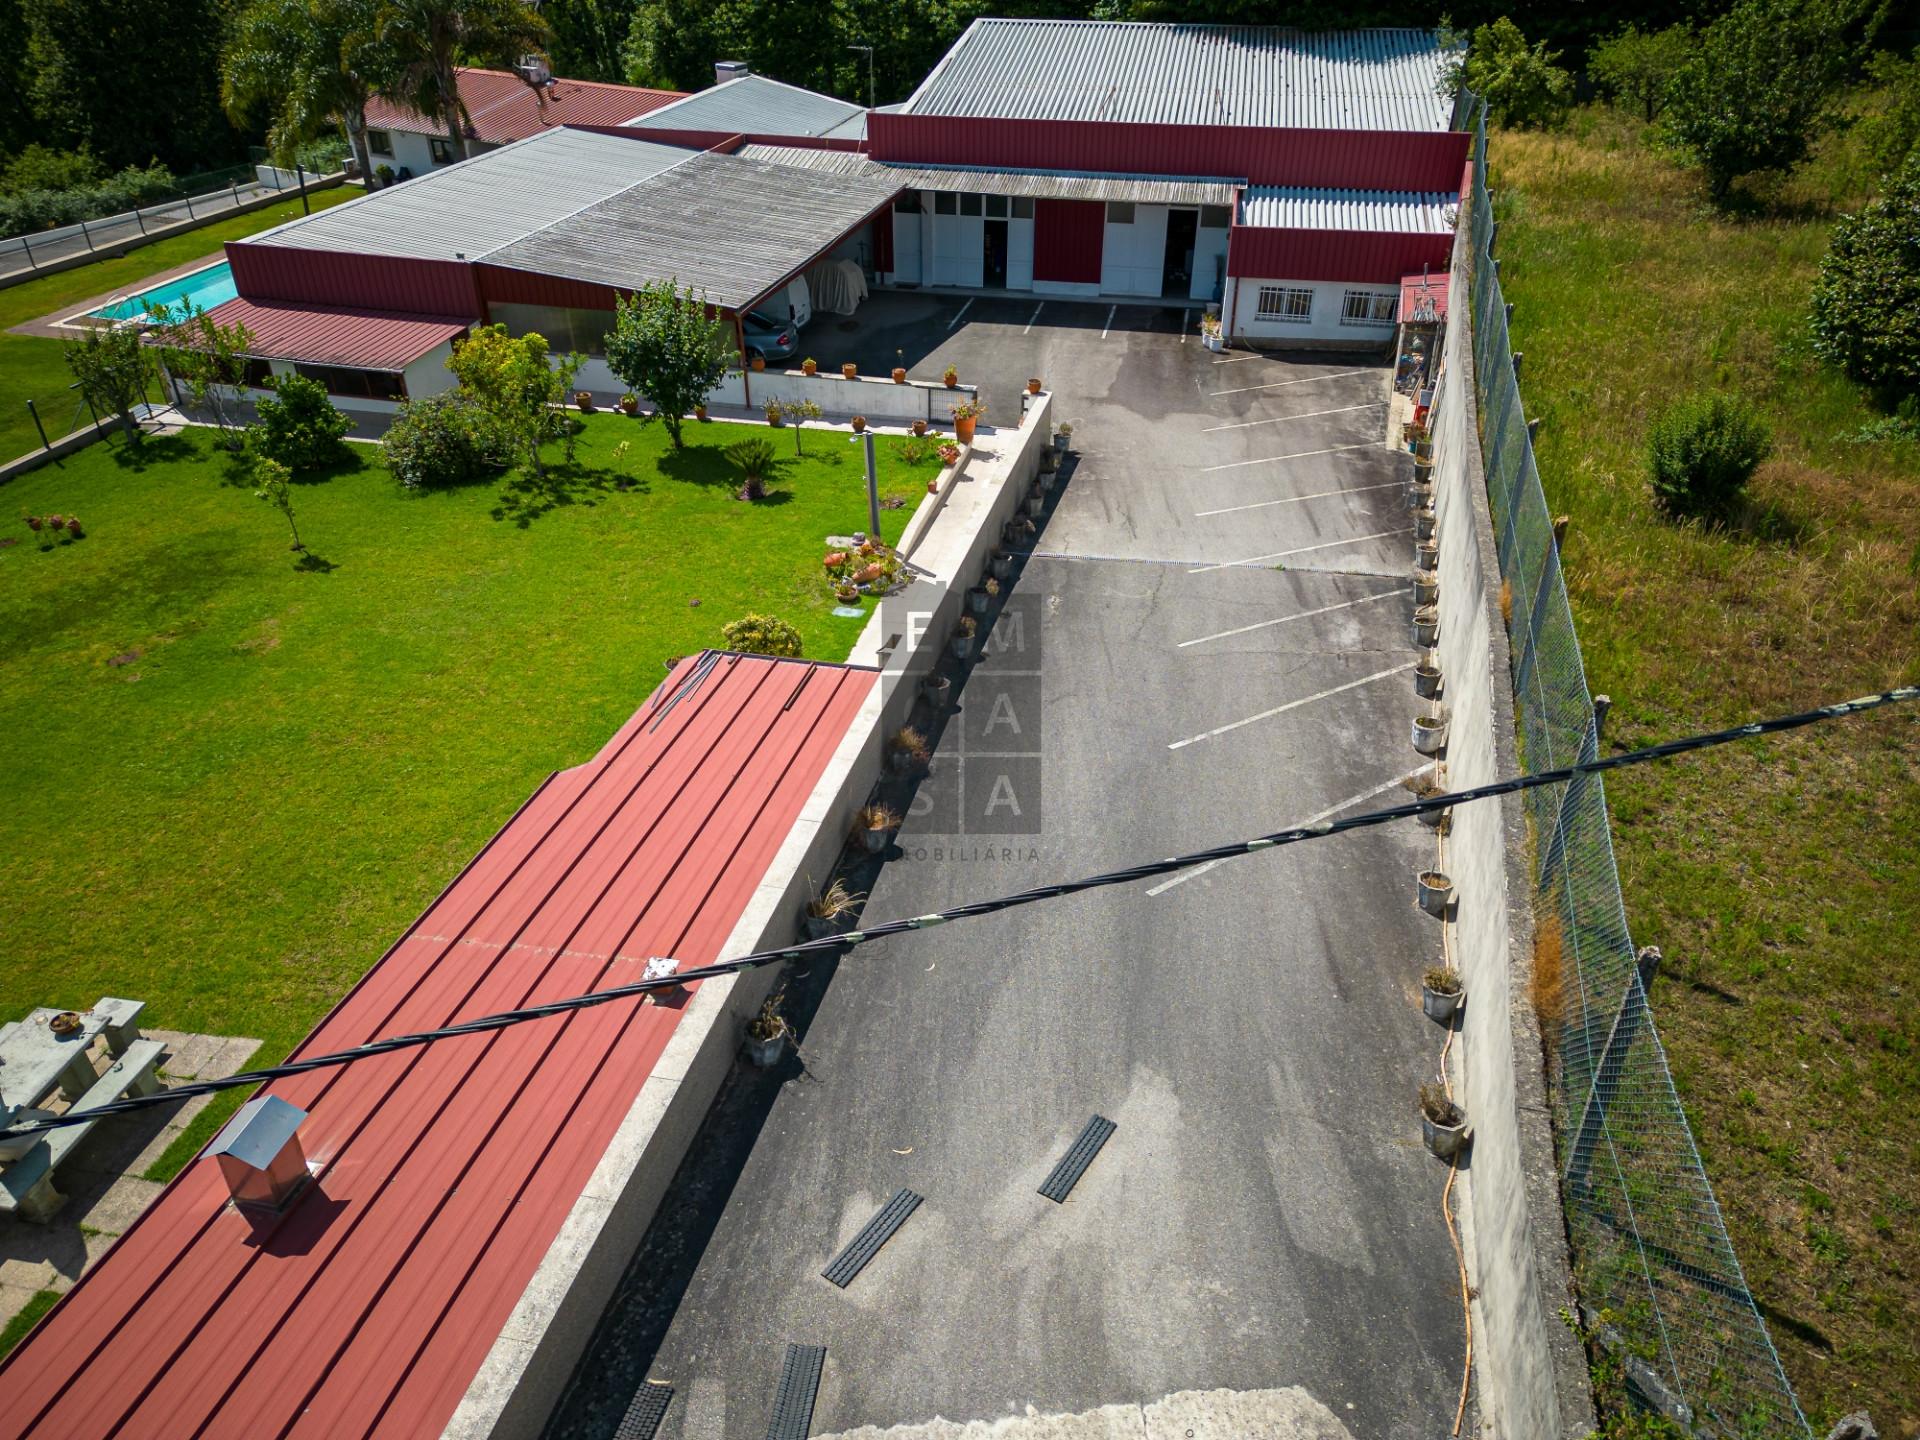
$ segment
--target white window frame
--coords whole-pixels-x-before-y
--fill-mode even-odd
[[[1297,324],[1311,324],[1314,292],[1311,288],[1280,285],[1261,285],[1257,295],[1256,319],[1262,322]]]
[[[1349,289],[1343,292],[1340,322],[1343,326],[1368,327],[1392,327],[1397,321],[1398,293],[1369,290]]]

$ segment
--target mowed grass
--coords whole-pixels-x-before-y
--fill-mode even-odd
[[[1805,339],[1805,310],[1836,196],[1821,194],[1821,165],[1794,185],[1788,218],[1719,219],[1704,208],[1694,179],[1642,145],[1636,125],[1590,110],[1566,134],[1495,136],[1489,171],[1502,221],[1498,247],[1529,414],[1542,418],[1538,457],[1551,508],[1572,517],[1563,557],[1592,687],[1613,697],[1608,740],[1618,748],[1920,680],[1920,445],[1854,443],[1872,413],[1851,385],[1814,362]],[[1910,707],[1610,777],[1615,839],[1633,936],[1665,952],[1654,1004],[1674,1073],[1746,1273],[1818,1434],[1843,1412],[1868,1407],[1884,1435],[1920,1434],[1920,986],[1920,710]],[[1778,449],[1756,480],[1753,512],[1732,534],[1671,525],[1652,511],[1641,458],[1649,419],[1681,393],[1738,389],[1764,408]]]
[[[71,379],[60,340],[7,333],[13,326],[58,312],[92,296],[137,291],[146,277],[200,259],[217,260],[225,242],[254,234],[302,215],[298,198],[162,240],[122,255],[0,290],[0,461],[9,460],[39,447],[40,441],[26,402],[35,400],[49,435],[56,438],[91,420],[77,393],[68,389]],[[308,199],[315,212],[359,196],[359,188],[337,187],[310,193]]]
[[[541,486],[516,479],[424,496],[404,493],[366,447],[329,477],[294,487],[300,534],[331,570],[298,570],[283,517],[248,491],[228,486],[206,430],[129,449],[117,438],[0,487],[0,611],[0,934],[7,938],[0,1020],[41,1005],[84,1006],[107,994],[143,998],[151,1026],[263,1039],[262,1061],[283,1056],[551,771],[586,761],[663,680],[667,658],[722,644],[722,625],[752,610],[792,620],[812,658],[844,659],[864,621],[833,616],[820,565],[824,536],[865,528],[864,465],[844,434],[814,432],[796,461],[791,430],[689,422],[687,451],[669,454],[662,428],[603,414],[586,421],[577,464]],[[783,458],[764,502],[740,503],[722,445],[771,433]],[[884,513],[886,536],[896,539],[939,461],[910,465],[882,438],[882,495],[906,502]],[[77,513],[86,537],[43,552],[18,515]]]

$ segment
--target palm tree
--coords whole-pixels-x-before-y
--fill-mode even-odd
[[[543,53],[550,31],[537,12],[519,0],[380,0],[377,29],[380,46],[392,63],[393,77],[386,91],[391,99],[419,113],[440,118],[446,127],[448,141],[455,160],[467,158],[466,128],[468,117],[457,88],[457,64],[510,64],[526,53]]]
[[[237,17],[222,59],[222,104],[238,124],[264,106],[271,114],[267,139],[276,164],[290,164],[301,144],[325,132],[336,120],[343,124],[363,176],[372,177],[366,120],[366,104],[389,76],[383,53],[377,44],[377,0],[255,0]]]

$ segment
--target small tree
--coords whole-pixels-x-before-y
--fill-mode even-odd
[[[1631,24],[1595,46],[1589,58],[1588,75],[1598,89],[1622,107],[1637,109],[1645,121],[1652,122],[1665,104],[1667,88],[1673,77],[1692,56],[1697,42],[1691,27],[1683,22],[1658,31],[1643,31]]]
[[[250,429],[257,452],[297,472],[324,466],[338,457],[344,437],[352,427],[349,418],[332,404],[324,387],[317,382],[294,374],[278,380],[274,395],[261,399],[256,406],[258,423]]]
[[[1883,194],[1855,213],[1835,221],[1813,292],[1811,325],[1815,352],[1841,367],[1850,378],[1890,397],[1920,391],[1920,153],[1909,158]]]
[[[737,494],[738,499],[754,501],[764,498],[766,491],[766,480],[774,465],[774,455],[772,443],[762,437],[742,439],[727,447],[724,452],[725,458],[741,472],[744,484]]]
[[[1903,58],[1892,52],[1880,52],[1867,65],[1870,84],[1884,93],[1884,102],[1875,111],[1861,116],[1856,122],[1865,153],[1880,174],[1897,173],[1909,157],[1920,153],[1920,48],[1909,57]]]
[[[1666,89],[1665,125],[1671,138],[1700,164],[1715,204],[1725,204],[1737,179],[1761,171],[1789,169],[1806,157],[1816,136],[1830,122],[1837,99],[1836,82],[1845,58],[1840,18],[1812,0],[1743,0],[1704,31],[1695,54],[1671,78]]]
[[[468,395],[492,421],[500,436],[523,456],[537,477],[545,474],[539,445],[558,434],[565,434],[568,421],[560,409],[582,358],[573,354],[562,358],[557,369],[546,339],[537,332],[511,338],[504,324],[478,328],[446,362]]]
[[[1745,492],[1746,483],[1772,450],[1769,429],[1749,403],[1737,396],[1716,393],[1683,399],[1661,415],[1650,429],[1648,444],[1649,475],[1656,502],[1669,515],[1713,520],[1730,518]]]
[[[88,328],[83,338],[65,341],[65,359],[83,394],[97,412],[119,416],[132,444],[139,444],[143,434],[133,414],[134,406],[143,401],[153,359],[143,343],[138,327],[126,326]]]
[[[1490,25],[1479,26],[1472,32],[1470,44],[1450,77],[1486,101],[1493,121],[1514,128],[1544,127],[1555,123],[1565,111],[1571,97],[1572,76],[1557,64],[1561,52],[1547,50],[1544,40],[1529,46],[1517,24],[1503,16]]]
[[[797,401],[789,402],[783,407],[783,414],[793,422],[796,447],[796,455],[803,454],[802,441],[802,431],[807,420],[819,420],[823,413],[821,407],[809,398]]]
[[[162,361],[170,375],[186,388],[193,404],[210,413],[220,431],[222,443],[231,451],[238,451],[244,443],[238,405],[238,389],[244,382],[253,333],[242,323],[222,326],[207,311],[185,300],[178,309],[148,304],[149,321],[161,347]]]
[[[710,313],[708,305],[689,288],[683,295],[669,279],[646,285],[617,304],[615,326],[605,339],[607,364],[633,391],[647,395],[654,405],[654,416],[666,426],[673,449],[682,448],[682,416],[701,402],[726,373],[730,339],[726,326]]]
[[[290,548],[297,553],[306,549],[297,530],[290,483],[291,473],[287,466],[265,456],[255,456],[252,468],[256,497],[268,502],[282,514],[289,525],[293,543]]]
[[[788,622],[777,617],[756,613],[750,613],[724,626],[722,632],[728,648],[745,653],[798,658],[802,652],[802,641],[798,631]]]

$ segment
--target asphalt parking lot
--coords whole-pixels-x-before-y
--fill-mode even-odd
[[[1433,835],[1410,822],[892,939],[794,977],[801,1060],[773,1076],[737,1071],[683,1169],[550,1434],[610,1436],[634,1387],[649,1376],[677,1387],[662,1436],[762,1436],[787,1343],[826,1347],[813,1435],[959,1421],[1071,1416],[1198,1391],[1239,1392],[1240,1420],[1197,1433],[1427,1440],[1450,1429],[1464,1352],[1455,1268],[1439,1206],[1445,1170],[1421,1149],[1412,1090],[1433,1071],[1443,1032],[1420,1017],[1418,974],[1440,956],[1439,928],[1413,904],[1414,874],[1433,863]],[[1381,358],[1210,356],[1174,311],[1015,302],[881,296],[848,336],[892,351],[918,335],[917,374],[951,362],[1001,404],[1039,373],[1075,426],[1076,459],[944,727],[895,853],[857,876],[873,919],[914,913],[1395,800],[1414,754],[1403,457],[1383,448],[1388,370]],[[829,1260],[901,1186],[925,1200],[845,1291],[819,1276]],[[1034,1191],[1092,1113],[1119,1127],[1063,1205]]]

